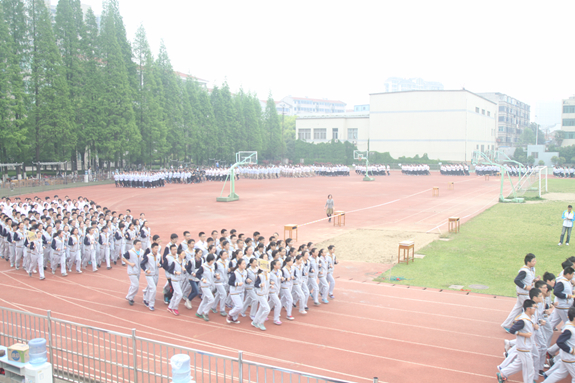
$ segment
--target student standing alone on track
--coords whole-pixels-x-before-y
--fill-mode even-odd
[[[575,216],[574,212],[572,210],[572,205],[568,205],[568,209],[564,211],[562,215],[563,223],[562,231],[558,245],[561,246],[563,242],[565,234],[566,233],[567,233],[567,237],[565,243],[568,247],[569,245],[570,237],[573,225],[574,216]]]
[[[329,219],[328,222],[331,222],[331,217],[333,214],[334,202],[331,194],[329,195],[325,205],[326,213]]]

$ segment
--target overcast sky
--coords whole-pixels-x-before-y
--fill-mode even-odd
[[[166,0],[160,1],[120,0],[120,10],[131,41],[140,23],[144,26],[155,55],[163,38],[175,70],[188,73],[218,85],[227,80],[233,91],[240,87],[257,93],[260,98],[266,98],[270,91],[276,100],[288,95],[342,100],[351,108],[356,104],[369,103],[369,93],[384,91],[383,83],[389,77],[416,77],[443,83],[446,89],[467,89],[474,92],[499,91],[530,104],[534,115],[537,104],[552,101],[557,103],[575,94],[575,52],[573,45],[575,34],[575,1],[427,1],[319,1],[313,0],[271,1],[228,1]],[[102,6],[100,0],[82,0],[100,14]]]

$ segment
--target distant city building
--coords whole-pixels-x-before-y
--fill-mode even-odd
[[[288,115],[317,114],[322,114],[345,113],[345,108],[347,104],[341,101],[335,100],[330,100],[326,98],[320,99],[304,97],[297,97],[287,96],[276,102],[276,108],[278,113]]]
[[[368,104],[365,104],[361,105],[355,105],[353,111],[356,112],[369,111],[370,109],[370,105]]]
[[[386,80],[384,84],[385,92],[397,92],[419,90],[444,90],[443,84],[436,82],[425,81],[420,78],[412,78],[408,79],[396,77],[391,77]]]
[[[575,96],[573,96],[568,99],[564,99],[562,103],[562,125],[563,137],[562,146],[568,146],[575,145]]]
[[[388,153],[395,158],[427,154],[429,158],[450,161],[470,161],[474,150],[487,152],[496,148],[497,103],[466,90],[442,91],[415,91],[375,93],[370,95],[369,111],[333,114],[300,115],[296,120],[296,138],[314,143],[326,142],[335,139],[352,142],[361,150],[369,150]]]
[[[497,119],[498,124],[497,141],[499,146],[516,146],[520,135],[530,122],[530,106],[514,98],[498,92],[489,92],[487,93],[478,93],[479,96],[486,98],[498,104]]]
[[[208,81],[191,75],[186,74],[182,72],[175,71],[174,73],[181,79],[185,81],[186,79],[190,78],[196,80],[200,86],[206,89],[207,89]]]
[[[540,125],[541,129],[544,130],[549,129],[558,124],[561,125],[562,101],[558,99],[559,100],[553,101],[546,101],[538,102],[534,105],[532,105],[532,109],[531,113],[533,117],[533,121]]]

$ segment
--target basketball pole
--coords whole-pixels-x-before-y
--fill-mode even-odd
[[[220,196],[216,198],[217,202],[231,202],[239,200],[239,195],[235,191],[235,168],[236,168],[247,163],[252,163],[252,158],[254,155],[257,161],[257,152],[254,153],[240,161],[237,161],[241,158],[236,158],[237,162],[231,166],[228,177],[230,178],[230,193],[227,197],[223,197],[223,191],[225,187],[225,182]]]

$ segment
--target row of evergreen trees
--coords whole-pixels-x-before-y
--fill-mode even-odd
[[[243,150],[257,150],[261,159],[276,160],[287,153],[274,100],[269,97],[264,112],[256,95],[241,90],[233,96],[226,82],[209,93],[193,79],[183,80],[175,74],[163,42],[156,58],[151,52],[143,25],[138,30],[132,44],[128,39],[117,0],[106,0],[99,25],[91,8],[84,16],[79,0],[59,0],[54,19],[43,0],[0,0],[0,163],[43,161],[71,161],[74,167],[77,154],[89,153],[92,157],[118,165],[122,159],[128,163],[168,163],[173,160],[206,164],[211,159],[233,161],[235,152]]]

